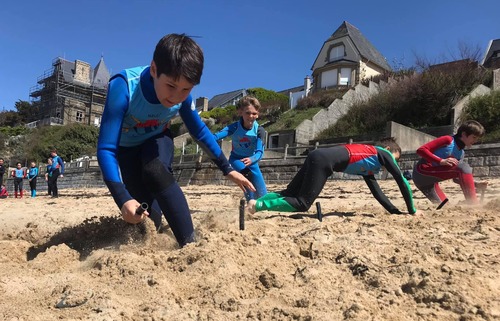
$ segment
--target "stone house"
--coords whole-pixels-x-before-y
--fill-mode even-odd
[[[102,57],[94,69],[90,64],[81,60],[69,61],[63,58],[59,57],[52,61],[52,68],[46,71],[37,80],[37,85],[30,89],[30,96],[33,103],[37,103],[39,107],[39,120],[35,122],[28,124],[29,127],[35,127],[45,125],[64,125],[72,123],[79,123],[91,125],[100,126],[103,111],[106,98],[108,82],[110,78],[110,74],[106,66]]]
[[[355,87],[362,79],[367,79],[391,70],[391,68],[383,56],[357,28],[346,21],[344,21],[339,27],[323,44],[311,68],[313,79],[313,91],[324,89],[335,88],[344,86],[349,87]]]

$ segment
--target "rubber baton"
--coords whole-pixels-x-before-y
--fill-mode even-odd
[[[141,215],[146,211],[148,210],[148,204],[144,202],[142,203],[141,203],[139,207],[136,210],[135,214],[137,215]]]

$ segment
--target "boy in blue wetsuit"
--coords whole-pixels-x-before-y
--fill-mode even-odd
[[[28,171],[27,175],[29,182],[30,186],[31,196],[32,198],[36,197],[36,186],[38,174],[38,169],[35,162],[33,160],[31,163],[31,166]]]
[[[52,194],[51,190],[51,186],[49,183],[49,179],[52,175],[52,159],[50,156],[47,160],[47,163],[45,176],[45,180],[47,183],[47,191],[49,196],[53,195]]]
[[[349,144],[317,149],[309,153],[303,165],[284,191],[277,193],[270,193],[256,200],[250,201],[247,208],[250,213],[267,210],[268,211],[297,212],[307,211],[321,192],[328,178],[335,172],[343,172],[349,174],[362,176],[376,200],[391,214],[402,214],[400,210],[393,205],[380,188],[374,176],[384,167],[393,177],[397,183],[405,201],[409,215],[418,213],[413,204],[412,192],[409,184],[402,174],[397,164],[401,151],[400,147],[393,138],[382,139],[377,145]]]
[[[179,114],[192,136],[224,174],[243,190],[247,188],[254,191],[253,185],[242,175],[232,169],[212,134],[202,121],[198,114],[190,94],[192,88],[200,82],[204,60],[202,49],[187,35],[170,34],[162,38],[156,46],[150,66],[138,67],[124,70],[110,79],[105,107],[103,113],[97,149],[97,154],[104,180],[121,212],[124,220],[135,224],[141,222],[148,213],[136,215],[136,210],[142,202],[148,203],[150,208],[159,206],[180,246],[194,241],[194,229],[188,205],[184,194],[174,178],[171,167],[174,149],[172,136],[168,126],[170,119]]]
[[[56,149],[52,149],[50,154],[52,159],[52,164],[50,168],[50,172],[51,174],[48,179],[49,190],[51,191],[52,195],[53,198],[57,198],[59,196],[58,191],[57,180],[59,177],[63,178],[64,176],[64,162],[60,156],[58,156],[57,151]]]
[[[213,136],[218,140],[231,136],[232,138],[232,150],[229,159],[230,164],[233,168],[247,177],[254,185],[256,192],[246,191],[245,194],[246,201],[264,196],[267,192],[266,185],[258,163],[263,156],[264,152],[264,145],[266,133],[263,127],[259,126],[256,120],[259,115],[260,103],[255,97],[247,96],[241,99],[237,105],[238,114],[241,118],[236,122],[224,128]]]
[[[22,165],[19,161],[17,164],[16,162],[16,167],[17,168],[12,171],[12,176],[14,179],[14,192],[15,198],[18,198],[18,194],[20,198],[23,198],[23,192],[24,194],[23,185],[23,180],[26,176],[25,168],[23,170]]]

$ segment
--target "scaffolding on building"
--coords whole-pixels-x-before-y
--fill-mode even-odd
[[[97,66],[93,70],[88,63],[78,60],[71,62],[57,56],[52,62],[52,68],[45,71],[42,75],[37,78],[37,84],[30,89],[30,96],[32,103],[37,103],[39,106],[39,120],[28,125],[31,127],[36,127],[44,125],[64,125],[72,123],[78,123],[99,126],[106,98],[107,90],[107,84],[109,80],[109,73],[105,65],[102,57]]]

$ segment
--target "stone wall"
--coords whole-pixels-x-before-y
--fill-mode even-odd
[[[225,179],[216,166],[209,162],[198,163],[192,162],[173,164],[174,175],[181,186],[192,185],[204,185],[209,184],[228,185],[232,184],[229,180]],[[67,164],[64,177],[58,180],[58,187],[62,190],[69,188],[84,188],[105,187],[100,170],[95,160]],[[465,161],[469,163],[473,169],[474,176],[478,178],[495,177],[500,177],[500,144],[485,144],[472,147],[466,151]],[[288,184],[303,164],[305,156],[283,159],[265,159],[260,162],[261,169],[267,184]],[[412,170],[413,166],[419,158],[414,152],[403,152],[399,163],[402,170]],[[43,177],[39,177],[37,187],[39,194],[47,191],[47,185]],[[360,179],[360,177],[341,173],[335,173],[332,178],[337,179]],[[7,178],[7,186],[9,193],[13,194],[13,183],[12,178]],[[29,191],[29,182],[25,180],[23,188]],[[379,179],[383,176],[379,174]]]

